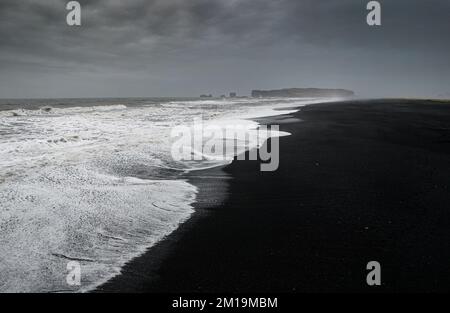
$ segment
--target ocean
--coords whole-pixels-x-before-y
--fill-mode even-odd
[[[106,99],[68,99],[0,100],[0,292],[82,292],[91,290],[119,273],[122,266],[171,233],[192,214],[198,188],[186,182],[185,173],[193,170],[223,165],[230,161],[213,158],[191,161],[175,161],[171,154],[171,130],[178,125],[192,126],[195,120],[199,118],[208,123],[222,125],[230,123],[243,125],[250,133],[258,128],[258,124],[250,119],[294,112],[293,108],[323,100],[311,99],[256,99],[250,98],[228,99],[146,98]],[[80,286],[69,286],[66,281],[68,261],[80,262],[82,279]],[[244,143],[245,150],[261,143],[255,141]],[[289,135],[271,132],[270,136]]]

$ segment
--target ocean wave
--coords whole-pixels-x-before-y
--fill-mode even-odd
[[[44,106],[37,109],[29,109],[23,108],[15,109],[0,111],[0,117],[16,117],[33,116],[40,115],[75,114],[91,113],[100,112],[106,112],[110,111],[123,110],[127,109],[127,106],[123,104],[117,104],[115,105],[111,105],[80,107],[73,107],[59,108],[48,106]]]
[[[169,234],[193,212],[191,205],[195,198],[196,188],[183,180],[146,180],[124,177],[116,177],[94,172],[95,169],[73,166],[65,168],[47,168],[45,172],[40,172],[19,182],[0,185],[0,199],[2,206],[0,213],[0,255],[2,255],[0,283],[0,290],[4,292],[48,292],[65,289],[76,291],[87,291],[110,278],[120,273],[120,269],[126,262],[142,253],[147,248]],[[81,266],[82,285],[71,287],[66,284],[66,266],[69,260],[78,260]]]

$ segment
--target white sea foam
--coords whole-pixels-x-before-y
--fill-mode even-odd
[[[256,129],[258,124],[245,118],[289,113],[294,111],[279,111],[274,109],[306,104],[311,101],[259,100],[230,100],[165,102],[158,105],[133,106],[123,105],[53,108],[44,105],[38,110],[0,111],[0,292],[25,291],[37,292],[56,291],[84,291],[89,290],[120,272],[121,266],[170,233],[191,215],[197,189],[179,176],[181,172],[220,165],[225,162],[212,156],[201,162],[174,162],[170,154],[171,141],[170,132],[175,125],[191,125],[199,115],[209,123],[226,124],[241,124],[249,130]],[[66,263],[71,260],[78,260],[82,267],[82,286],[71,287],[66,284]],[[280,136],[288,134],[280,132],[269,136]],[[260,143],[253,141],[253,146]]]

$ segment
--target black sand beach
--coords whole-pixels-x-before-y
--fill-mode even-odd
[[[259,172],[259,161],[235,161],[224,169],[215,169],[193,173],[189,179],[200,188],[196,214],[165,240],[125,266],[123,273],[99,288],[100,292],[304,292],[450,291],[450,103],[419,100],[374,100],[320,104],[303,107],[298,113],[262,120],[266,124],[280,124],[280,129],[293,135],[280,138],[280,168],[274,172]],[[373,260],[380,262],[382,269],[382,287],[369,287],[366,283],[366,264]]]

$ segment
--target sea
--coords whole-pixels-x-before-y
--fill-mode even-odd
[[[186,180],[186,172],[223,165],[231,161],[214,158],[205,158],[201,160],[174,160],[171,151],[173,140],[171,133],[174,128],[181,125],[192,128],[198,118],[210,124],[223,125],[229,123],[243,125],[250,133],[256,131],[260,125],[252,119],[260,117],[291,113],[301,106],[322,101],[317,99],[257,99],[253,98],[217,99],[185,98],[105,98],[101,99],[0,99],[0,292],[88,292],[118,274],[124,265],[167,236],[191,216],[198,189]],[[81,267],[79,284],[70,279],[73,262]],[[260,142],[250,140],[241,145],[245,150],[257,146]],[[290,134],[271,132],[269,136],[281,136]],[[236,154],[244,151],[236,148]]]

